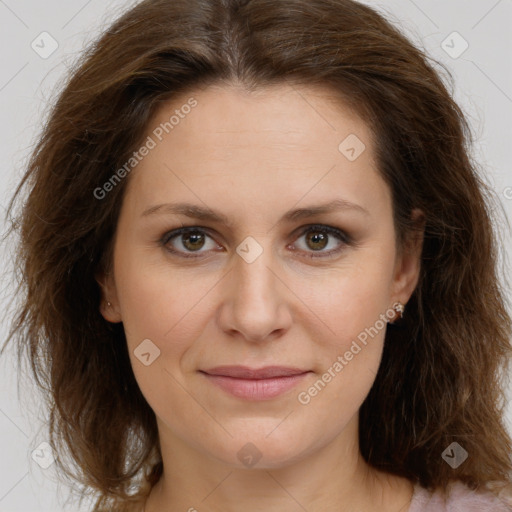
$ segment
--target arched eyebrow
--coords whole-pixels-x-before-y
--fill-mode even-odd
[[[189,203],[167,203],[151,206],[142,213],[142,218],[156,214],[165,215],[180,215],[199,220],[215,222],[223,224],[230,228],[233,224],[232,220],[225,215],[206,207]],[[279,222],[293,222],[320,215],[340,211],[352,211],[366,215],[370,212],[360,205],[343,199],[337,199],[324,204],[288,210],[282,217]]]

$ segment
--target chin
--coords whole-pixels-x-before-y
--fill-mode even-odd
[[[285,430],[279,436],[270,429],[263,434],[248,433],[230,438],[228,444],[214,447],[209,453],[222,462],[236,469],[272,469],[283,468],[299,461],[313,450],[314,442],[308,442],[304,439],[297,439],[297,435]],[[274,430],[276,425],[274,421]]]

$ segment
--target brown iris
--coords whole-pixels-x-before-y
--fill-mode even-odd
[[[327,244],[328,238],[327,234],[316,231],[313,231],[307,234],[307,240],[308,244],[311,243],[310,248],[317,250],[324,249]]]
[[[183,244],[187,249],[192,251],[196,250],[201,249],[204,244],[205,240],[204,234],[197,232],[189,233],[182,235],[182,240]]]

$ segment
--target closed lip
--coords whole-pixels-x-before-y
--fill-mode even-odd
[[[220,376],[244,379],[255,379],[253,380],[267,379],[283,377],[288,377],[307,373],[311,370],[306,370],[294,367],[276,366],[269,366],[257,369],[252,368],[245,366],[226,366],[219,366],[205,370],[199,370],[203,373],[213,376]]]

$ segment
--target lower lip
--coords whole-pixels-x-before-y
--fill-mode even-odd
[[[276,377],[265,379],[245,379],[213,375],[203,373],[211,382],[232,395],[236,397],[248,400],[267,400],[280,395],[293,388],[311,372],[308,372],[291,376]]]

